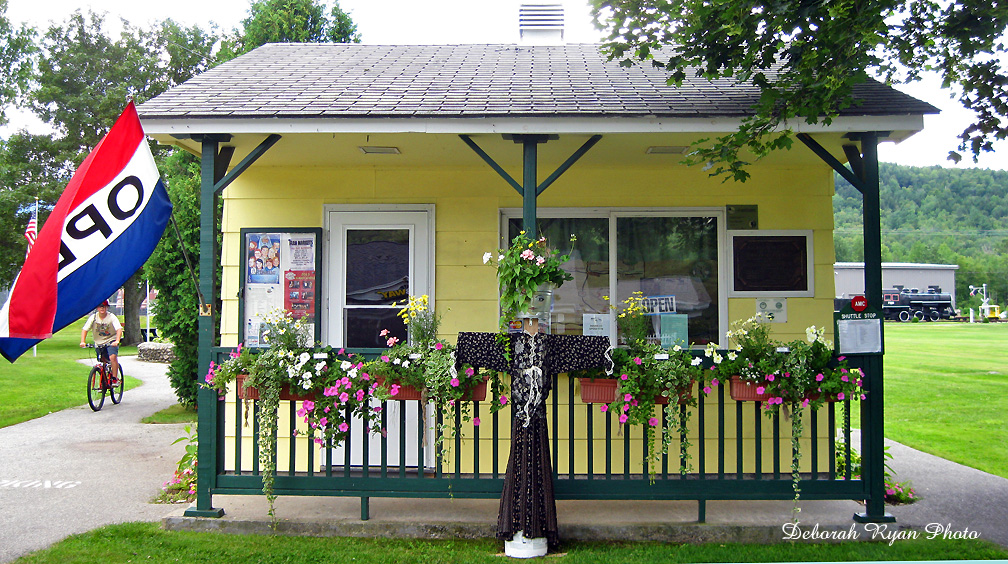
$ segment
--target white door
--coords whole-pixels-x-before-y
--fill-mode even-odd
[[[345,208],[329,210],[327,214],[328,246],[328,318],[326,322],[326,342],[335,347],[358,348],[385,348],[388,337],[379,334],[384,330],[406,342],[406,327],[397,314],[409,295],[429,295],[433,304],[432,266],[433,262],[433,211],[429,209],[416,210],[376,209],[371,207],[356,209]],[[419,401],[390,401],[386,413],[387,459],[389,466],[417,467],[419,435],[418,415]],[[351,465],[362,465],[361,423],[355,420],[352,433]],[[369,448],[370,463],[376,465],[381,463],[381,436],[371,436]],[[427,445],[433,444],[432,408],[427,406]],[[342,465],[346,459],[343,446],[333,451],[333,463]],[[425,467],[434,464],[433,448],[424,448]],[[400,407],[406,409],[406,426],[400,429]],[[400,441],[405,441],[405,458],[400,461]]]

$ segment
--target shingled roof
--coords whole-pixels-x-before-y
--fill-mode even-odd
[[[710,81],[692,78],[677,88],[666,84],[666,72],[646,64],[626,68],[607,60],[595,44],[575,44],[542,46],[484,45],[269,44],[208,71],[139,106],[143,119],[386,118],[576,117],[736,118],[746,116],[759,92],[753,87],[726,80]],[[841,111],[842,116],[896,116],[938,113],[935,107],[874,81],[857,86],[855,93],[861,103]]]

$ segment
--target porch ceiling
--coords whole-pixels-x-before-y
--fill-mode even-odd
[[[485,163],[454,133],[288,133],[256,162],[257,167],[451,167],[484,167]],[[579,161],[579,166],[623,166],[647,168],[677,165],[682,159],[682,154],[647,154],[648,147],[685,147],[697,139],[718,134],[676,133],[660,133],[603,133],[602,140]],[[522,165],[522,148],[499,133],[480,133],[469,135],[475,141],[502,166],[519,172]],[[576,132],[559,134],[559,138],[539,146],[539,161],[542,168],[552,170],[579,148],[593,134]],[[800,143],[795,143],[790,151],[777,151],[760,162],[769,165],[825,166],[822,160]],[[255,148],[267,135],[260,133],[238,133],[223,145],[235,147],[234,165]],[[815,138],[842,162],[847,162],[841,147],[845,140],[842,132],[816,133]],[[179,139],[167,134],[154,134],[153,138],[162,143],[178,146],[198,155],[201,144],[191,139]],[[396,147],[401,154],[365,154],[360,148],[364,146],[375,147]]]

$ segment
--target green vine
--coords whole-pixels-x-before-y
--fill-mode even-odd
[[[792,517],[792,521],[797,523],[800,510],[799,504],[800,494],[800,473],[801,449],[800,440],[803,432],[802,423],[802,410],[799,402],[791,402],[792,444],[792,482],[794,493],[794,503]]]

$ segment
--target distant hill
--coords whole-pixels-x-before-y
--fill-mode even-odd
[[[989,296],[993,290],[994,302],[1004,304],[1008,294],[1008,172],[985,169],[948,169],[940,167],[912,167],[880,162],[880,190],[882,243],[882,260],[886,262],[923,262],[961,265],[957,275],[957,293],[960,307],[967,306],[968,286],[987,283]],[[836,261],[863,261],[861,194],[841,177],[835,174],[836,184],[834,203]]]

